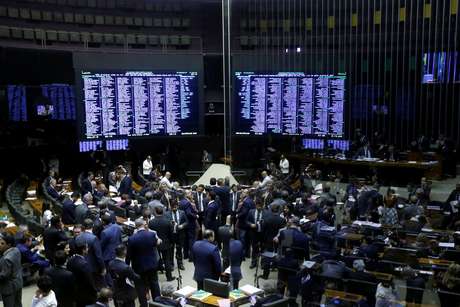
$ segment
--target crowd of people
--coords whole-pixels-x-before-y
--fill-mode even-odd
[[[297,305],[299,295],[303,306],[320,302],[326,289],[343,289],[345,279],[376,284],[375,290],[362,301],[359,305],[394,306],[401,301],[421,303],[423,290],[429,278],[415,262],[404,263],[399,278],[405,280],[408,288],[405,298],[401,296],[393,280],[380,280],[370,272],[385,271],[381,255],[388,248],[413,249],[418,257],[434,257],[458,261],[458,253],[452,259],[447,257],[460,248],[460,239],[453,231],[460,227],[460,215],[457,208],[460,200],[460,183],[441,207],[442,215],[438,220],[428,214],[431,188],[424,178],[405,200],[390,188],[382,194],[377,182],[353,181],[348,184],[343,195],[333,190],[330,184],[314,179],[317,174],[309,165],[297,182],[290,182],[292,170],[286,157],[282,156],[278,165],[262,172],[260,180],[246,186],[230,184],[230,178],[211,178],[209,184],[184,187],[173,181],[173,174],[166,171],[161,175],[152,165],[150,156],[143,162],[142,173],[149,180],[138,190],[133,189],[133,179],[123,166],[119,166],[105,178],[91,172],[82,177],[71,195],[60,193],[52,172],[45,182],[47,195],[62,203],[62,212],[52,214],[45,221],[48,225],[40,238],[32,238],[24,228],[13,237],[3,230],[0,242],[0,292],[5,307],[21,307],[22,265],[28,262],[39,270],[38,289],[32,301],[32,306],[106,306],[111,298],[117,306],[135,306],[136,299],[144,307],[152,300],[176,307],[182,302],[171,298],[171,282],[180,284],[180,275],[186,260],[194,264],[193,278],[198,289],[203,289],[204,279],[229,280],[230,287],[237,289],[244,274],[255,275],[255,284],[261,279],[269,280],[271,274],[277,274],[277,295],[272,295],[273,301],[287,295],[292,306]],[[439,295],[442,306],[453,306],[452,298],[460,289],[460,265],[452,264],[444,270],[436,270],[433,277],[437,288],[444,290]],[[444,229],[442,240],[454,243],[454,250],[444,250],[422,230]],[[362,239],[350,243],[345,237],[350,233],[362,235]],[[247,260],[255,271],[245,272],[241,270],[241,263]],[[39,254],[35,242],[43,240],[44,257]],[[164,272],[167,281],[160,286],[158,272]],[[327,304],[346,304],[336,297]],[[377,225],[370,228],[354,221],[360,221]],[[311,260],[315,265],[305,267],[304,260]],[[175,267],[179,276],[174,276]]]

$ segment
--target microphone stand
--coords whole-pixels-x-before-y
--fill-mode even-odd
[[[181,289],[182,287],[182,278],[181,271],[179,267],[179,258],[177,252],[176,253],[176,261],[177,265],[178,277],[176,278],[177,280],[177,290]]]

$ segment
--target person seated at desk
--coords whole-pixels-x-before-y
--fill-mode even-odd
[[[367,257],[367,258],[375,260],[379,258],[378,257],[379,248],[376,243],[374,243],[372,238],[370,237],[366,237],[364,241],[365,241],[361,246],[359,249],[358,255],[361,256]]]
[[[39,255],[38,250],[39,252],[39,246],[32,247],[32,236],[27,234],[19,240],[19,244],[17,244],[17,247],[21,253],[22,264],[27,263],[38,266],[41,270],[46,268],[50,265],[48,261]]]
[[[384,160],[389,161],[393,161],[391,162],[397,161],[399,160],[399,156],[395,149],[395,146],[393,145],[389,145],[387,150],[384,152],[383,156]]]
[[[164,305],[166,305],[174,307],[181,307],[180,300],[177,300],[173,299],[173,293],[176,289],[174,284],[170,282],[164,282],[161,287],[161,296],[155,297],[154,302]]]
[[[281,294],[277,293],[277,281],[272,279],[268,279],[270,280],[263,280],[261,287],[261,288],[264,292],[264,297],[256,297],[255,300],[251,300],[251,306],[256,307],[262,307],[262,305],[274,302],[282,299],[285,297]]]
[[[51,179],[49,184],[47,188],[46,189],[47,194],[52,198],[57,201],[59,201],[62,199],[62,195],[57,191],[57,183],[56,179]]]
[[[360,259],[357,259],[353,261],[353,267],[354,271],[348,271],[347,275],[349,279],[359,280],[368,282],[373,283],[377,281],[376,277],[372,274],[365,271],[365,264],[364,260]]]
[[[363,158],[367,158],[368,159],[373,158],[373,154],[371,149],[370,146],[369,142],[367,142],[357,151],[355,155],[355,159]]]

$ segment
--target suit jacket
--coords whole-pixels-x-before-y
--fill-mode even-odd
[[[158,268],[158,252],[156,248],[157,246],[157,237],[155,233],[150,231],[144,230],[139,230],[128,239],[126,263],[129,264],[131,263],[134,271],[139,274],[151,270]]]
[[[178,213],[178,220],[175,226],[173,226],[173,234],[180,235],[185,235],[188,226],[188,222],[187,217],[184,211],[179,209],[179,210],[175,211]],[[165,215],[169,220],[169,222],[174,221],[173,210],[166,212]]]
[[[251,209],[248,214],[246,220],[246,224],[247,228],[256,232],[263,232],[264,228],[264,221],[266,214],[262,208],[259,213],[259,219],[260,227],[256,227],[255,229],[251,228],[252,223],[253,224],[256,224],[256,215],[257,209]]]
[[[273,246],[273,240],[278,233],[280,229],[284,227],[286,222],[282,217],[277,214],[273,214],[272,212],[268,213],[267,213],[265,218],[264,219],[264,241],[266,246]]]
[[[230,240],[229,247],[229,255],[232,279],[238,281],[242,279],[241,266],[241,264],[244,258],[244,251],[242,242],[238,240]]]
[[[58,305],[64,307],[73,307],[76,299],[76,294],[75,290],[76,285],[76,281],[72,272],[68,270],[64,267],[51,267],[46,269],[44,273],[50,277],[52,281],[52,289],[55,293]]]
[[[220,244],[221,244],[222,250],[221,249],[222,254],[222,258],[224,259],[229,257],[229,245],[232,234],[230,231],[231,227],[230,225],[223,225],[218,228],[218,233],[217,237]]]
[[[16,247],[12,247],[5,251],[0,259],[0,294],[5,295],[13,294],[13,293],[22,288],[23,284],[22,274],[21,255],[20,251]]]
[[[179,302],[171,298],[159,296],[154,299],[154,302],[161,304],[175,307],[179,307],[181,306]]]
[[[199,240],[194,243],[192,247],[192,253],[194,261],[195,269],[193,277],[195,281],[202,281],[207,278],[211,279],[218,280],[222,271],[220,255],[218,248],[213,244],[206,240]]]
[[[248,214],[251,209],[255,209],[255,204],[253,200],[249,197],[246,197],[243,201],[243,202],[242,206],[238,208],[236,213],[237,221],[237,227],[240,229],[247,229],[247,225],[246,221],[247,217]]]
[[[128,279],[132,282],[138,281],[140,277],[134,272],[132,268],[123,261],[117,258],[110,262],[109,267],[109,271],[113,280],[114,299],[124,301],[132,301],[136,299],[137,295],[136,289],[127,283],[126,284],[126,279]]]
[[[107,226],[101,233],[101,238],[100,243],[102,252],[102,256],[104,261],[109,261],[115,259],[115,249],[122,241],[122,234],[121,227],[116,224],[111,224]]]
[[[205,228],[208,229],[215,230],[213,231],[217,232],[219,225],[218,215],[219,209],[219,203],[216,201],[211,201],[208,205],[207,212],[206,210],[204,221]]]
[[[93,187],[89,179],[88,178],[84,178],[81,182],[81,195],[86,195],[89,191],[89,193],[93,194],[94,190],[93,191]]]
[[[173,234],[173,226],[171,221],[167,216],[163,215],[161,216],[155,217],[155,218],[149,221],[149,228],[155,231],[160,239],[162,240],[162,244],[157,248],[160,250],[166,250],[170,248],[171,248],[172,244]]]
[[[188,200],[184,199],[179,202],[179,209],[183,211],[184,211],[185,214],[188,221],[188,232],[190,232],[194,233],[196,229],[197,225],[198,211],[193,208],[191,203]]]
[[[129,176],[125,176],[121,181],[118,190],[119,195],[128,194],[131,198],[133,194],[132,185],[132,180]]]
[[[202,192],[201,194],[201,198],[203,205],[203,209],[201,212],[203,212],[203,213],[207,210],[208,204],[208,200],[205,192]],[[194,202],[196,205],[197,210],[200,212],[200,210],[200,205],[198,199],[198,192],[194,191],[192,195],[193,195]]]
[[[68,239],[63,231],[52,226],[47,228],[44,231],[43,237],[45,252],[46,257],[49,259],[54,259],[54,254],[57,249],[57,247],[60,242],[67,241]]]
[[[226,215],[230,213],[231,211],[230,200],[230,196],[229,191],[230,193],[230,188],[227,186],[217,186],[213,188],[213,189],[219,199],[221,207],[220,209],[221,209],[222,214]]]
[[[299,252],[301,251],[305,258],[309,260],[309,241],[310,241],[309,237],[296,228],[291,227],[281,231],[279,237],[280,246],[285,247],[289,247],[295,249]]]
[[[54,200],[58,200],[57,201],[61,199],[61,196],[53,187],[49,186],[47,188],[47,192],[49,196],[53,198]]]
[[[83,203],[78,205],[75,207],[75,223],[80,224],[82,224],[84,220],[85,219],[87,218],[89,211],[87,204]]]
[[[91,273],[97,273],[102,272],[105,267],[104,260],[102,255],[101,246],[99,239],[93,234],[85,231],[76,237],[76,243],[78,244],[83,243],[87,244],[88,248],[88,253],[86,257]]]
[[[229,205],[232,212],[236,212],[237,208],[238,208],[238,204],[240,200],[241,192],[234,192],[230,190],[229,195]]]
[[[75,205],[72,200],[72,199],[67,198],[63,203],[62,214],[62,222],[67,225],[71,225],[75,224]]]
[[[89,263],[87,261],[83,256],[79,255],[75,255],[70,257],[67,263],[67,269],[72,272],[75,279],[75,284],[76,302],[89,305],[95,303],[97,298],[97,291]]]

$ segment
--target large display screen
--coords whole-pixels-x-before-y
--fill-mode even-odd
[[[157,135],[194,135],[199,133],[199,121],[198,72],[169,72],[133,71],[99,72],[82,71],[81,75],[83,91],[84,117],[85,122],[84,137],[88,139],[109,138],[120,136],[131,137]]]
[[[235,76],[234,111],[235,126],[234,133],[242,135],[261,135],[267,133],[290,135],[330,136],[328,137],[339,138],[344,135],[344,119],[345,75],[310,75],[302,73],[288,73],[284,72],[272,73],[236,72]]]

